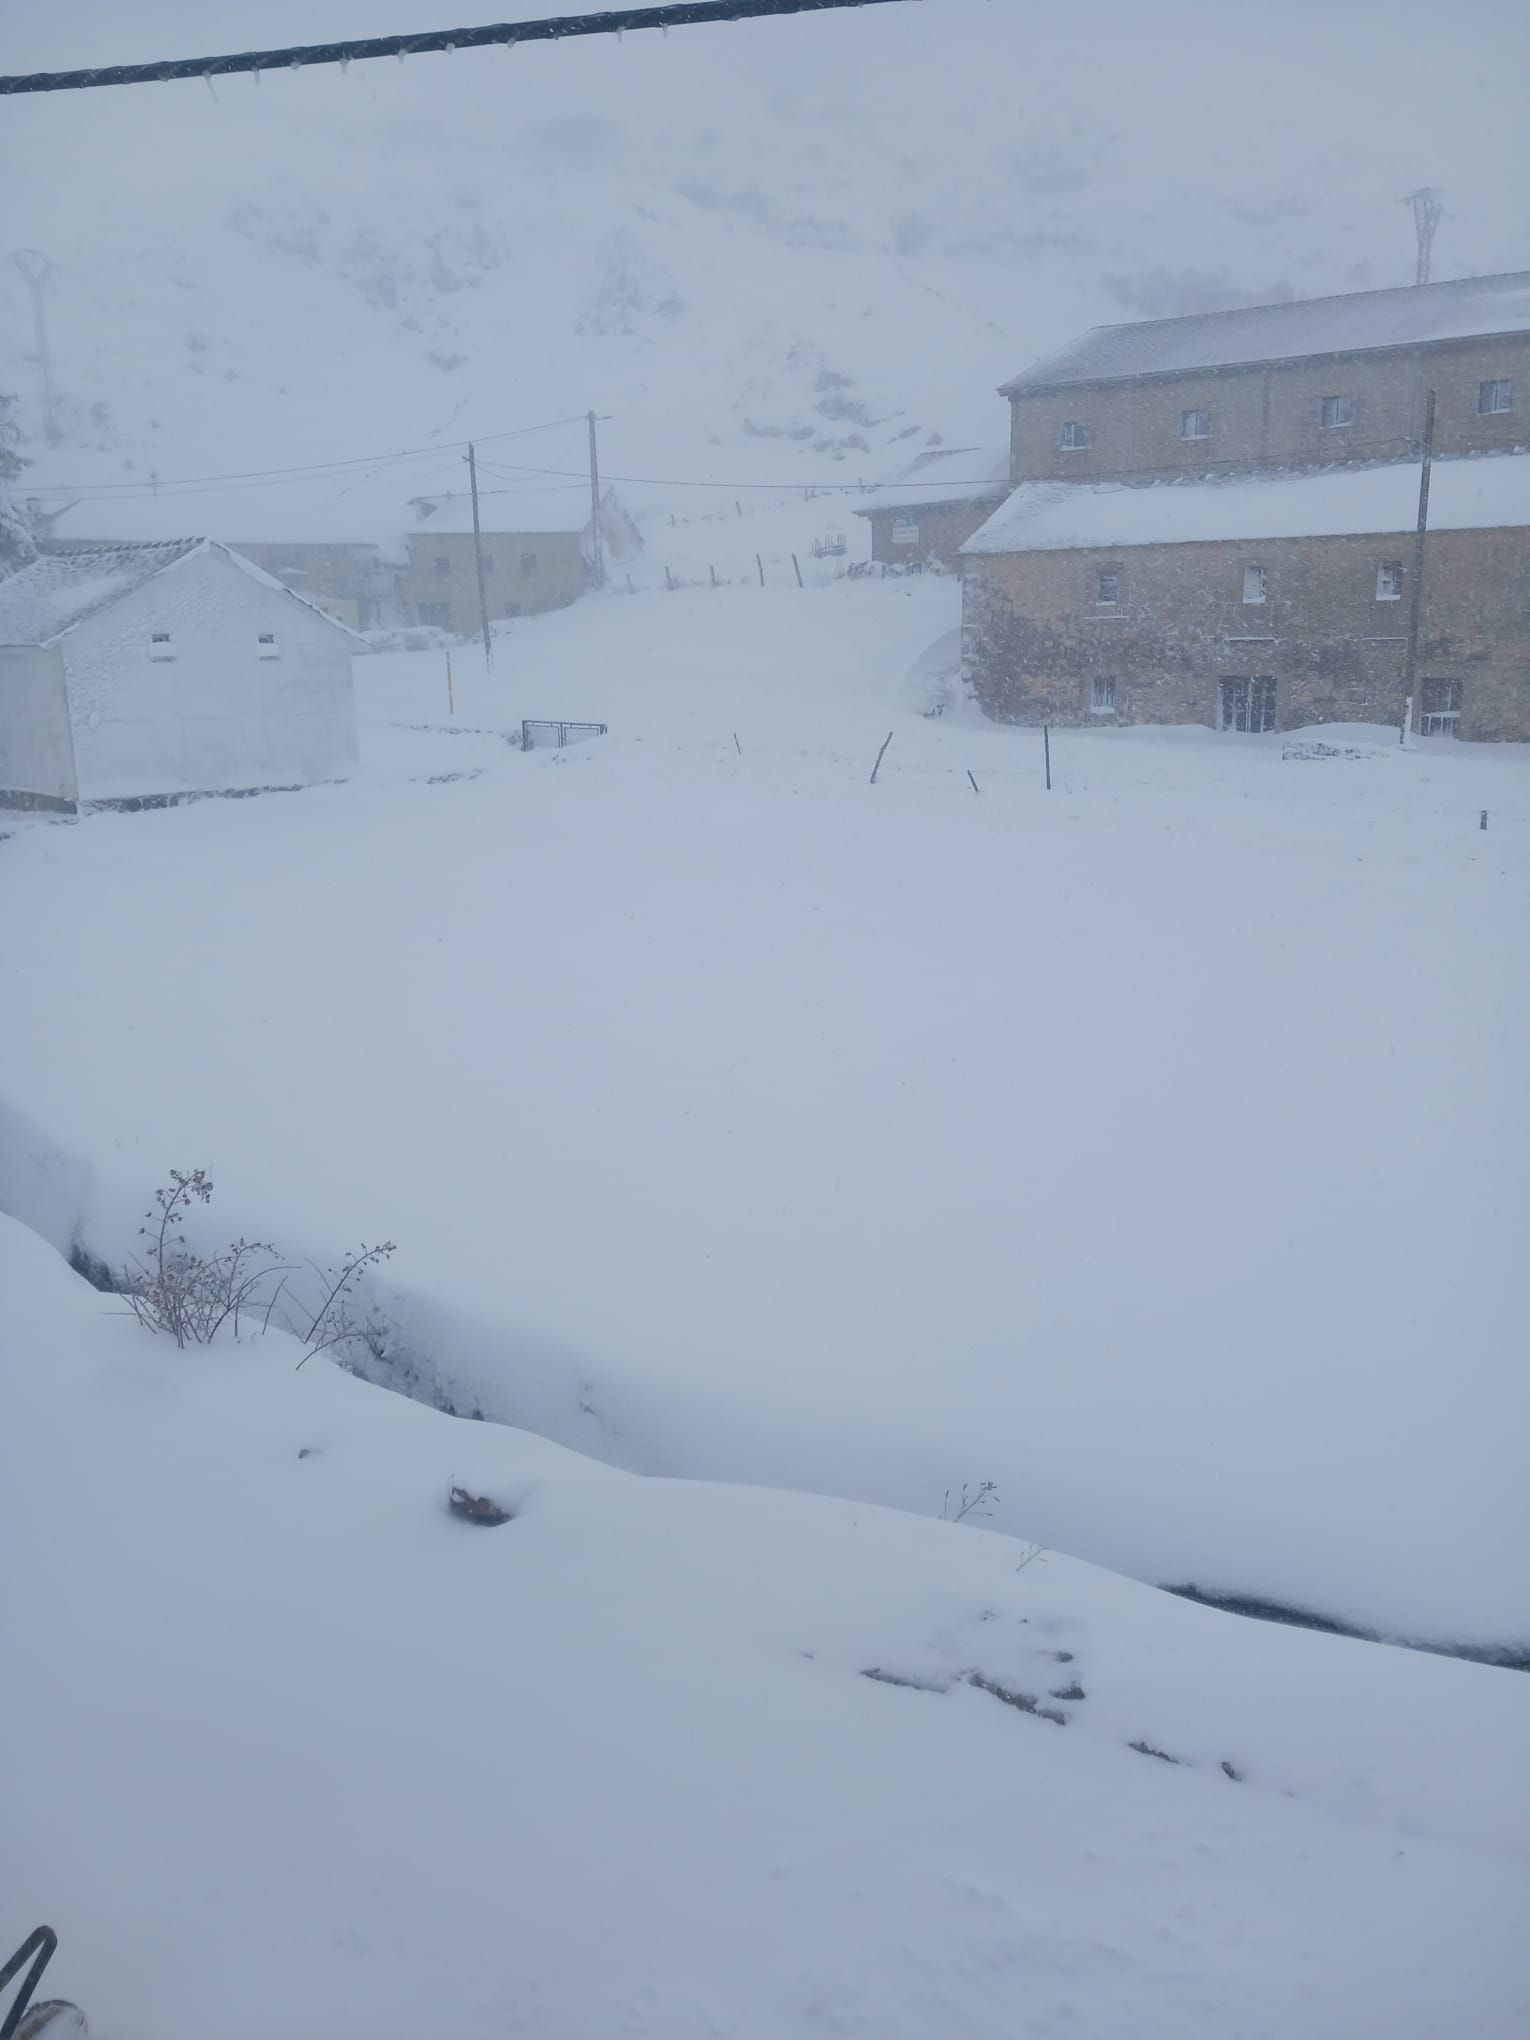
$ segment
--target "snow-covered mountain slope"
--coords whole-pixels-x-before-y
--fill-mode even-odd
[[[424,447],[390,475],[408,493],[460,478],[460,459],[435,445],[600,410],[612,475],[744,482],[884,475],[932,436],[983,447],[1004,436],[997,382],[1086,324],[1264,297],[1406,281],[1413,256],[1405,192],[1427,180],[1448,188],[1436,273],[1515,267],[1530,259],[1523,179],[1505,172],[1530,37],[1522,11],[1473,0],[1437,35],[1438,15],[1407,0],[1378,35],[1371,7],[1297,3],[1251,17],[1182,0],[1146,11],[1119,0],[1086,16],[971,0],[924,0],[924,5],[282,75],[9,101],[0,157],[9,239],[57,265],[45,287],[62,443],[42,445],[30,303],[14,268],[0,274],[0,362],[20,394],[42,481],[152,494],[151,484]],[[461,0],[145,6],[126,11],[76,0],[6,24],[8,68],[449,23]],[[251,520],[276,533],[342,527],[357,473],[250,487]],[[502,479],[583,468],[582,426],[485,446]],[[164,507],[166,529],[198,526],[196,493]]]
[[[1236,1620],[988,1533],[836,1502],[623,1476],[519,1432],[449,1419],[350,1378],[281,1337],[176,1352],[78,1280],[39,1238],[0,1217],[0,1526],[8,1554],[3,1710],[9,1747],[0,1907],[13,1939],[43,1916],[63,1937],[48,1986],[85,2004],[98,2040],[457,2040],[880,2036],[880,2040],[1264,2039],[1512,2040],[1530,2012],[1522,1923],[1530,1882],[1513,1785],[1530,1762],[1517,1675]],[[491,1530],[448,1514],[452,1482],[513,1512]]]

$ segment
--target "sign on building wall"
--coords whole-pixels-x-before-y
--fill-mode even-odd
[[[891,534],[892,543],[896,546],[916,546],[919,538],[919,527],[916,521],[906,518],[894,519]]]

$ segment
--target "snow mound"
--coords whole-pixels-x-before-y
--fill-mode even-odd
[[[178,1354],[79,1281],[37,1236],[0,1220],[0,1507],[17,1566],[7,1588],[6,1732],[28,1756],[9,1783],[0,1911],[19,1926],[46,1915],[64,1939],[49,1985],[85,2004],[102,2040],[292,2040],[651,2034],[1047,2040],[1066,2031],[1195,2040],[1362,2032],[1510,2040],[1530,2003],[1522,1934],[1530,1869],[1507,1783],[1530,1765],[1530,1729],[1514,1674],[1229,1619],[996,1535],[837,1502],[621,1475],[525,1434],[446,1418],[359,1382],[279,1337]],[[451,1487],[496,1501],[511,1520],[489,1531],[450,1512]]]

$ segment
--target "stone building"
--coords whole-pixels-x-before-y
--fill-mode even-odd
[[[986,712],[1010,722],[1195,722],[1255,732],[1335,719],[1398,723],[1410,697],[1415,730],[1472,738],[1530,738],[1530,272],[1099,329],[1007,384],[1015,490],[964,546],[964,670]],[[1424,422],[1429,391],[1436,394],[1433,480],[1420,600],[1416,685],[1408,696],[1406,661]]]
[[[1009,491],[1010,454],[1008,449],[942,448],[921,453],[892,483],[879,489],[870,505],[856,507],[854,514],[869,520],[872,560],[885,565],[905,567],[937,566],[949,571],[959,570],[961,546],[989,517]]]
[[[979,703],[995,720],[1025,723],[1192,723],[1259,732],[1328,721],[1401,722],[1419,468],[1408,462],[1318,471],[1133,483],[1023,484],[964,549],[964,662]],[[1433,468],[1413,723],[1426,734],[1530,741],[1530,453],[1438,461]]]
[[[480,492],[480,526],[486,604],[491,621],[567,607],[586,591],[593,549],[590,497],[586,484],[518,489],[485,489]],[[420,522],[406,534],[407,562],[401,592],[410,620],[470,636],[481,629],[470,498],[454,495],[417,499],[413,506]],[[611,490],[601,498],[600,532],[603,557],[609,565],[638,551],[643,543],[635,525]]]
[[[1011,406],[1012,479],[1080,481],[1416,458],[1428,388],[1437,389],[1436,452],[1442,456],[1530,446],[1530,271],[1507,275],[1285,303],[1095,329],[1001,387]]]

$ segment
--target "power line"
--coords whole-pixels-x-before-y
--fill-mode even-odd
[[[778,482],[605,474],[604,480],[630,485],[687,488],[792,492],[807,489],[820,493],[868,494],[890,490],[932,492],[927,499],[921,492],[919,501],[934,501],[934,491],[949,489],[1004,488],[1009,485],[991,476],[934,480],[916,476],[902,480],[869,483],[841,478],[799,477]],[[480,462],[485,471],[508,477],[521,474],[556,478],[573,482],[587,480],[587,472]]]
[[[387,36],[197,58],[0,77],[0,95],[53,92],[308,67],[393,56],[397,57],[610,34],[620,35],[625,31],[753,19],[881,4],[902,4],[902,0],[676,0],[676,4],[626,8],[604,13],[586,13],[529,21]]]
[[[197,492],[216,486],[252,485],[324,477],[340,478],[359,468],[378,468],[407,459],[465,453],[467,439],[319,463],[223,474],[161,479],[147,485],[142,478],[121,482],[85,483],[46,483],[47,489],[96,496],[140,494],[167,495],[178,491]],[[583,413],[479,437],[477,444],[488,445],[584,422]]]

